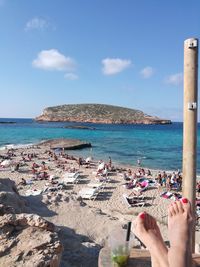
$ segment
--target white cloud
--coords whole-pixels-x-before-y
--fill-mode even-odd
[[[173,85],[177,85],[175,86],[182,84],[183,80],[183,74],[181,73],[176,73],[178,74],[173,74],[167,77],[166,79],[166,83]]]
[[[67,79],[70,80],[77,80],[79,78],[77,74],[73,73],[67,73],[63,76]]]
[[[33,60],[32,64],[35,68],[39,68],[45,70],[67,71],[71,71],[75,69],[75,62],[72,58],[68,57],[65,56],[55,49],[50,49],[52,50],[43,50],[40,52],[35,60]]]
[[[146,67],[140,71],[140,73],[144,79],[150,78],[154,73],[155,72],[153,68],[149,66]]]
[[[41,18],[36,17],[32,19],[27,22],[25,28],[26,32],[27,31],[36,29],[34,30],[43,30],[47,28],[48,28],[49,24],[46,20]]]
[[[127,60],[116,58],[110,59],[112,58],[107,58],[102,60],[103,67],[102,70],[105,75],[113,75],[121,72],[127,68],[131,65],[131,60]]]

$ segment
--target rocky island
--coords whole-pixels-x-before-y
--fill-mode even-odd
[[[94,123],[117,124],[170,124],[172,121],[159,118],[155,116],[150,116],[139,110],[116,106],[111,105],[99,104],[73,104],[75,105],[69,104],[71,105],[63,105],[51,107],[44,108],[42,115],[36,117],[36,121],[71,122],[81,122]]]

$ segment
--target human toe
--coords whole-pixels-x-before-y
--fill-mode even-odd
[[[191,209],[191,205],[190,201],[186,198],[182,198],[181,201],[183,209],[187,214],[191,215],[192,213]]]
[[[136,233],[136,232],[145,230],[145,225],[146,213],[144,212],[140,213],[139,213],[137,217],[133,223],[133,232]]]
[[[183,213],[184,211],[183,207],[183,203],[179,200],[177,202],[176,200],[177,209],[179,213]]]
[[[175,201],[173,202],[172,202],[169,208],[172,214],[172,215],[176,215],[178,213],[178,209],[176,201]]]

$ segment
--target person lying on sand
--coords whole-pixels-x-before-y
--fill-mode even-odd
[[[168,211],[168,231],[170,244],[170,248],[168,249],[165,244],[161,235],[160,230],[155,219],[152,216],[145,212],[140,213],[137,217],[133,224],[133,232],[141,241],[147,248],[150,252],[152,264],[152,267],[187,267],[191,266],[192,258],[191,246],[190,242],[191,238],[191,228],[193,221],[190,202],[186,198],[182,198],[182,199],[174,202],[169,206]]]
[[[18,185],[26,185],[26,180],[23,178],[21,178],[21,180]]]

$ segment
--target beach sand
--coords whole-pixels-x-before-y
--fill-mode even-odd
[[[53,175],[56,181],[60,181],[65,171],[58,167],[58,162],[51,159],[45,151],[46,147],[37,147],[23,148],[15,149],[14,154],[13,161],[17,162],[22,159],[21,153],[23,152],[26,159],[28,153],[36,153],[38,156],[30,161],[25,162],[25,165],[19,168],[19,171],[12,171],[8,168],[0,170],[0,178],[8,178],[15,181],[20,195],[24,196],[33,213],[40,215],[57,226],[60,239],[64,246],[64,250],[61,260],[61,266],[89,266],[98,266],[98,258],[99,250],[104,246],[108,245],[108,237],[110,230],[119,225],[124,226],[128,221],[132,221],[139,212],[146,211],[155,217],[158,221],[164,241],[168,241],[167,232],[167,207],[174,200],[160,197],[165,188],[152,188],[143,192],[146,205],[143,207],[128,207],[123,198],[123,194],[130,194],[131,190],[124,187],[124,182],[121,171],[110,171],[108,175],[109,180],[104,188],[95,200],[82,200],[78,195],[79,191],[83,188],[87,187],[90,182],[97,182],[96,177],[94,173],[97,169],[97,162],[93,159],[93,164],[87,169],[85,165],[79,166],[75,160],[66,159],[67,163],[63,164],[67,167],[76,168],[80,173],[80,180],[77,184],[67,185],[65,189],[53,192],[47,191],[47,187],[58,186],[50,184],[49,180],[32,180],[31,167],[34,161],[40,166],[44,160],[48,175]],[[25,196],[29,190],[43,190],[46,188],[46,192],[35,196]],[[32,181],[32,184],[27,185],[18,185],[23,177],[27,181]],[[200,237],[198,231],[196,234],[196,243],[200,243]],[[6,150],[0,152],[0,155],[6,155]],[[128,166],[116,166],[124,169],[128,169]],[[63,162],[66,160],[60,159]]]

